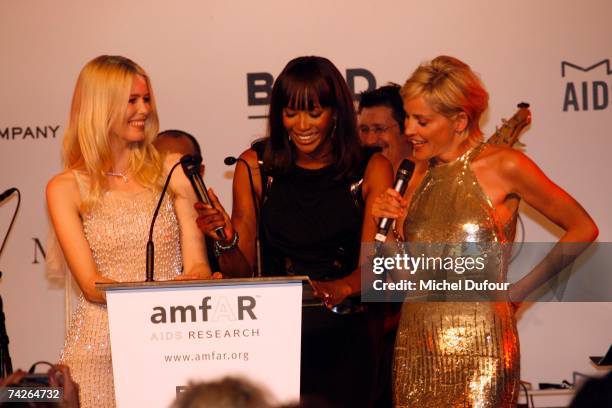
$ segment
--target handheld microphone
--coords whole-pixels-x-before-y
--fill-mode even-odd
[[[199,156],[184,155],[180,160],[181,165],[185,174],[189,179],[199,201],[205,204],[212,205],[211,201],[208,195],[206,187],[200,173],[200,166],[203,159]],[[222,227],[216,227],[215,232],[220,239],[225,240],[227,239]]]
[[[17,191],[17,188],[9,188],[1,194],[0,195],[0,203],[4,201],[6,199],[11,195]]]
[[[415,163],[405,158],[401,163],[397,173],[393,189],[403,196],[407,188],[409,181],[413,174],[415,166]],[[374,240],[381,244],[386,241],[387,234],[394,219],[384,217],[379,221],[378,230]]]

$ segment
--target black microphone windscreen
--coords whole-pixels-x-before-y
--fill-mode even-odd
[[[404,159],[401,163],[398,169],[397,176],[397,177],[401,177],[399,176],[410,178],[415,168],[415,164],[414,162],[407,159]]]
[[[230,166],[235,164],[238,160],[238,159],[232,156],[229,156],[224,159],[224,164]]]
[[[186,175],[195,174],[199,174],[200,167],[202,160],[201,156],[183,155],[180,160],[182,168]]]
[[[403,159],[399,167],[399,169],[408,170],[406,171],[411,171],[414,169],[415,165],[416,164],[412,161],[408,159]]]
[[[17,188],[9,188],[1,194],[0,195],[0,202],[5,200],[7,198],[12,194],[17,191]]]

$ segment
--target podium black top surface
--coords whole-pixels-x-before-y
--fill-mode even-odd
[[[223,286],[246,285],[274,284],[295,283],[308,281],[308,276],[280,276],[278,277],[242,278],[194,280],[178,280],[160,281],[146,282],[142,281],[136,282],[125,282],[107,283],[97,282],[96,287],[101,290],[105,291],[124,290],[128,290],[140,288],[175,288],[197,286]]]

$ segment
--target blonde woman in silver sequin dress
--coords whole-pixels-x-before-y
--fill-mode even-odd
[[[574,199],[545,176],[539,168],[521,152],[508,148],[483,144],[479,123],[480,116],[487,107],[488,95],[477,77],[466,64],[452,57],[441,56],[419,67],[401,89],[407,116],[405,135],[413,145],[414,159],[430,161],[427,173],[412,179],[405,197],[390,189],[376,200],[372,212],[375,217],[405,218],[403,225],[404,240],[413,243],[455,244],[464,242],[503,243],[512,239],[519,200],[522,199],[565,230],[560,242],[588,243],[596,238],[598,231],[592,219]],[[403,306],[395,348],[394,363],[394,400],[397,407],[511,407],[516,406],[520,374],[519,366],[520,358],[514,306],[509,302],[407,302]],[[519,301],[574,259],[580,250],[562,259],[558,245],[541,264],[513,285],[509,293],[510,300]],[[507,261],[501,257],[494,265],[500,278],[505,281]]]
[[[82,292],[67,335],[61,362],[69,366],[76,382],[80,385],[81,407],[111,407],[115,405],[108,323],[104,293],[95,288],[95,282],[140,281],[145,279],[145,248],[150,220],[155,208],[164,178],[169,166],[163,162],[151,144],[158,131],[158,118],[149,78],[143,69],[127,58],[116,56],[99,56],[84,66],[79,76],[73,97],[69,122],[63,143],[64,171],[51,179],[47,187],[47,200],[50,217],[68,265]],[[155,227],[154,240],[156,244],[155,280],[165,280],[179,278],[209,278],[210,272],[201,236],[195,222],[194,194],[179,166],[172,177],[170,197],[164,201]],[[176,158],[167,157],[166,163],[172,163]]]

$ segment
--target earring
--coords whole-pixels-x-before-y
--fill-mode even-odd
[[[333,119],[334,121],[332,131],[330,135],[331,138],[333,139],[335,137],[337,126],[337,119],[335,115]]]

